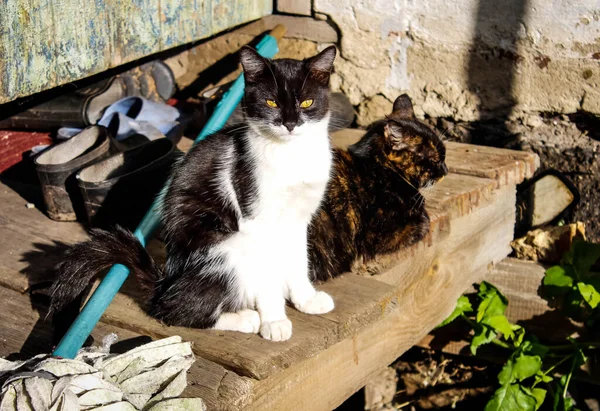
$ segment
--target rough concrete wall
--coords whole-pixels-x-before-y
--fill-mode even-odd
[[[596,0],[405,0],[313,0],[313,12],[325,14],[340,31],[341,58],[337,60],[333,85],[346,93],[354,104],[359,106],[359,124],[364,124],[388,112],[394,99],[402,92],[409,92],[421,114],[436,117],[451,117],[467,121],[494,116],[520,116],[525,113],[540,112],[571,113],[581,109],[600,115],[600,3]]]

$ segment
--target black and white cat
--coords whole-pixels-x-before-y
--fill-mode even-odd
[[[308,276],[307,227],[322,200],[331,171],[332,157],[328,133],[329,111],[329,78],[336,52],[333,46],[304,61],[287,59],[269,61],[247,46],[240,52],[246,83],[243,103],[246,116],[246,124],[211,135],[196,145],[173,169],[171,182],[164,196],[162,220],[167,249],[167,261],[163,272],[131,233],[119,227],[112,231],[93,230],[90,240],[73,246],[59,265],[52,291],[52,310],[56,312],[82,294],[92,279],[114,264],[119,263],[129,267],[148,297],[147,308],[149,313],[167,324],[253,333],[259,332],[266,339],[281,341],[291,338],[292,325],[285,313],[286,298],[300,311],[311,314],[322,314],[334,309],[334,302],[329,295],[314,288]]]

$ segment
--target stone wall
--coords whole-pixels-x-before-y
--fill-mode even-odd
[[[312,13],[314,17],[327,20],[338,32],[341,58],[337,60],[333,86],[345,92],[358,109],[358,124],[363,125],[387,112],[394,98],[402,92],[409,92],[418,108],[419,114],[434,117],[452,117],[458,120],[471,121],[483,118],[543,112],[571,113],[582,110],[600,114],[600,5],[597,0],[381,0],[313,0]],[[278,12],[307,15],[301,3],[311,4],[310,0],[300,1],[279,1]]]
[[[543,0],[505,0],[478,4],[475,0],[417,0],[364,2],[345,0],[278,0],[277,7],[278,15],[272,15],[197,45],[166,60],[176,74],[178,86],[193,95],[211,85],[233,79],[239,72],[236,53],[240,47],[278,24],[285,24],[287,35],[279,44],[280,50],[277,57],[301,58],[310,56],[330,44],[336,44],[342,53],[336,60],[332,84],[334,90],[345,92],[357,109],[357,124],[364,126],[390,112],[393,99],[405,91],[414,99],[416,112],[452,140],[532,151],[540,155],[543,169],[554,168],[564,173],[581,193],[581,205],[566,220],[587,222],[589,238],[600,241],[600,142],[600,5],[597,0]]]

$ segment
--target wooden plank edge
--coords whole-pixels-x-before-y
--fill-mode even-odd
[[[508,305],[505,316],[512,322],[528,327],[528,331],[532,333],[546,341],[563,341],[566,337],[577,331],[579,325],[561,317],[549,303],[539,295],[542,281],[545,274],[546,267],[540,263],[512,258],[508,257],[482,271],[480,280],[485,280],[496,286],[508,298]],[[428,335],[417,345],[423,348],[436,349],[452,354],[469,354],[467,349],[469,342],[463,339],[464,335],[457,327],[438,330],[433,334]],[[472,287],[464,292],[467,294],[476,290]]]
[[[397,305],[392,312],[375,323],[358,331],[353,335],[335,344],[318,354],[262,381],[256,382],[253,387],[254,397],[247,410],[305,410],[330,410],[336,407],[365,384],[369,377],[391,363],[421,339],[453,310],[456,299],[461,293],[458,289],[453,292],[449,292],[443,299],[431,292],[422,299],[411,299],[409,304]],[[443,289],[449,278],[442,273],[438,276],[427,276],[425,289]],[[479,271],[475,269],[473,273],[467,273],[462,279],[465,285],[470,283],[470,277]],[[435,310],[430,309],[435,306]]]

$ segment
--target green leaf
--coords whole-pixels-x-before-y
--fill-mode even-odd
[[[568,397],[563,397],[564,393],[568,392],[568,385],[570,382],[570,377],[575,369],[579,367],[585,363],[586,357],[582,350],[578,349],[573,358],[570,372],[562,376],[558,381],[555,388],[555,392],[553,406],[553,411],[581,411],[574,406],[573,398]]]
[[[504,338],[508,339],[510,338],[514,338],[514,332],[522,327],[517,325],[511,324],[508,320],[504,315],[497,315],[490,317],[484,317],[481,323],[488,325],[493,328],[497,332],[503,334]]]
[[[584,278],[588,274],[591,267],[600,257],[600,244],[591,243],[580,239],[576,239],[573,244],[572,249],[572,264],[579,275]]]
[[[537,408],[537,397],[534,396],[527,393],[524,388],[517,384],[511,384],[509,385],[505,385],[496,390],[492,397],[485,407],[485,411],[535,411]]]
[[[600,294],[593,285],[582,282],[577,282],[577,288],[579,292],[583,298],[593,310],[596,308],[600,302]]]
[[[475,355],[477,350],[479,346],[489,343],[496,338],[497,334],[489,327],[485,325],[479,324],[475,330],[475,334],[471,342],[470,349],[472,354]]]
[[[536,400],[536,405],[535,410],[538,410],[544,402],[547,391],[547,390],[540,388],[535,388],[531,389],[523,387],[522,387],[525,392],[529,395],[533,396]]]
[[[573,399],[569,397],[568,397],[564,399],[564,408],[562,408],[566,411],[581,411],[580,409],[575,407]]]
[[[535,383],[537,384],[541,382],[546,383],[552,382],[553,380],[554,379],[550,376],[540,372],[535,375]]]
[[[456,306],[454,310],[447,319],[442,322],[437,328],[444,326],[448,324],[463,314],[474,311],[471,304],[466,296],[461,296],[458,300]]]
[[[515,377],[518,381],[522,381],[525,379],[533,376],[541,370],[542,362],[541,358],[538,356],[533,356],[522,354],[515,360],[514,370],[513,372]]]
[[[503,386],[512,383],[515,379],[513,375],[514,365],[513,359],[509,359],[505,364],[502,369],[498,375],[498,379],[499,383]]]
[[[509,359],[499,374],[498,379],[501,385],[505,385],[516,382],[521,382],[526,379],[535,375],[541,370],[542,362],[540,357],[536,356],[532,356],[521,354],[515,359]]]
[[[570,274],[563,266],[558,265],[550,268],[545,272],[545,276],[543,280],[543,283],[546,288],[547,293],[553,296],[563,295],[571,289],[573,285],[573,278],[568,274]]]
[[[496,287],[486,282],[482,282],[479,287],[478,296],[482,301],[479,305],[477,312],[477,322],[481,322],[486,317],[491,317],[501,315],[503,315],[508,304],[506,297],[504,297]]]
[[[567,379],[567,375],[563,375],[558,381],[554,390],[553,407],[553,411],[560,411],[561,407],[561,405],[565,406],[564,405],[562,396],[563,394]]]
[[[535,388],[533,389],[532,390],[532,394],[536,399],[536,408],[534,409],[538,410],[543,404],[546,396],[547,390],[540,388]]]
[[[591,273],[591,275],[586,278],[584,282],[592,286],[598,291],[600,292],[600,273]]]
[[[523,343],[525,335],[525,330],[523,327],[519,327],[519,328],[515,330],[515,334],[513,338],[514,345],[519,348]]]
[[[572,398],[568,397],[563,398],[564,389],[568,379],[567,375],[563,375],[560,379],[555,388],[555,393],[554,397],[553,410],[556,411],[581,411],[575,407],[574,403]]]

